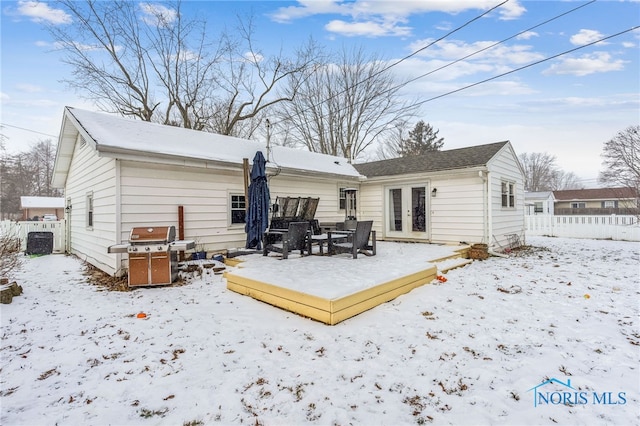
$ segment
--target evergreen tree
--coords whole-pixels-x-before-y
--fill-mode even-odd
[[[421,155],[434,151],[439,151],[444,144],[444,139],[438,136],[439,130],[434,130],[431,125],[422,121],[417,122],[413,130],[409,131],[408,138],[403,140],[399,150],[399,154],[404,157],[408,156]]]

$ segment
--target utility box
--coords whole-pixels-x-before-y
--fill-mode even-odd
[[[35,232],[29,232],[27,236],[27,242],[25,254],[30,255],[35,254],[39,255],[50,254],[53,252],[53,240],[54,236],[52,232],[33,231]]]

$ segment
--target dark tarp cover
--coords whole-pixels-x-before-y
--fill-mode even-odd
[[[246,248],[252,249],[253,248],[260,250],[261,246],[262,235],[268,226],[270,197],[266,174],[266,161],[262,153],[259,150],[254,157],[251,173],[251,181],[248,192],[248,207],[246,217],[245,233],[247,233]]]

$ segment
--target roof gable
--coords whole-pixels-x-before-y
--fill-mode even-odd
[[[434,151],[424,155],[403,157],[360,164],[354,164],[355,168],[362,174],[368,177],[389,176],[405,174],[432,172],[463,169],[484,166],[509,142],[504,141],[495,143],[456,149],[441,151]]]

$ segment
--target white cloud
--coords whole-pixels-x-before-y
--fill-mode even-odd
[[[598,40],[604,37],[600,32],[594,30],[582,29],[577,33],[570,37],[570,42],[574,45],[581,46]],[[607,44],[602,42],[601,44]]]
[[[264,60],[264,56],[262,54],[248,51],[243,55],[246,60],[252,63],[259,63],[263,61]]]
[[[177,11],[166,7],[160,4],[144,3],[140,3],[139,6],[142,12],[142,19],[146,24],[157,26],[172,24],[177,18]]]
[[[540,35],[536,32],[532,31],[527,31],[521,34],[516,37],[517,40],[528,40],[532,38],[533,37],[537,37]]]
[[[38,1],[19,1],[17,10],[20,14],[28,17],[35,22],[45,22],[53,24],[68,24],[72,22],[71,16],[62,10],[52,8],[46,3]]]
[[[22,92],[27,93],[36,93],[41,92],[43,91],[42,87],[37,85],[26,83],[21,83],[16,85],[16,89],[17,89]]]
[[[591,74],[622,70],[626,61],[620,60],[613,60],[610,54],[606,52],[594,52],[578,58],[565,58],[554,64],[543,72],[544,75],[565,74],[580,76],[585,76]]]
[[[399,26],[394,23],[369,21],[365,22],[346,22],[342,20],[332,20],[324,27],[327,31],[347,36],[365,36],[369,37],[388,36],[405,36],[411,34],[411,27],[403,26]]]
[[[325,27],[328,31],[350,36],[359,35],[375,37],[392,35],[397,36],[405,36],[410,33],[411,27],[399,26],[398,23],[405,23],[411,15],[433,12],[441,12],[455,14],[468,10],[486,10],[496,5],[494,0],[467,0],[445,1],[436,0],[382,1],[357,0],[352,2],[327,0],[305,0],[298,2],[297,6],[282,7],[270,15],[275,22],[287,23],[297,19],[315,15],[335,14],[350,17],[352,21],[346,20],[333,20]],[[516,1],[512,1],[496,10],[502,20],[514,19],[522,15],[526,10]]]
[[[442,40],[422,51],[418,55],[421,57],[439,59],[450,61],[458,60],[469,55],[474,55],[465,61],[471,63],[483,63],[492,64],[497,68],[501,66],[509,64],[520,65],[539,60],[543,58],[543,55],[533,51],[531,46],[520,44],[509,45],[501,44],[489,47],[497,43],[494,41],[479,41],[470,43],[460,40]],[[433,39],[425,39],[416,41],[409,46],[410,51],[416,51],[428,45],[434,41]],[[488,50],[480,52],[483,48]]]

